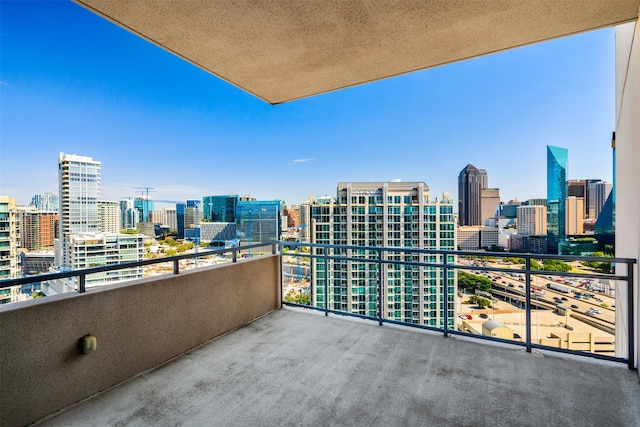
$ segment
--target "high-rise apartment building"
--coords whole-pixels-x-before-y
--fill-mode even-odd
[[[568,150],[564,148],[553,146],[547,146],[547,203],[548,249],[550,253],[558,253],[558,243],[566,239],[566,209],[567,187],[567,170]]]
[[[99,200],[98,205],[99,231],[101,232],[118,234],[120,231],[120,220],[121,222],[120,206],[117,201],[105,201]]]
[[[299,236],[300,241],[305,242],[311,242],[311,204],[315,203],[315,197],[311,195],[309,201],[303,201],[300,206]]]
[[[517,207],[517,218],[518,234],[525,236],[536,236],[545,235],[547,231],[547,210],[546,206],[536,205],[521,205]]]
[[[354,258],[377,257],[377,251],[368,247],[398,247],[454,250],[456,246],[456,222],[453,212],[453,203],[446,194],[441,200],[432,201],[429,196],[429,187],[423,182],[342,182],[338,184],[336,198],[319,198],[309,203],[311,214],[311,243],[361,246],[363,249],[335,249],[331,254]],[[444,283],[441,269],[433,267],[386,264],[383,269],[383,316],[393,320],[443,327],[443,308],[448,311],[450,328],[454,321],[455,297],[445,304],[442,293],[444,284],[451,297],[455,292],[455,272],[450,270]],[[324,261],[312,257],[312,297],[314,305],[369,316],[378,316],[378,265],[374,263],[329,259],[326,272]],[[408,261],[443,262],[443,255],[432,255],[401,253],[385,254],[387,260]],[[326,279],[328,294],[324,293]],[[314,252],[319,254],[321,249],[315,248]]]
[[[57,236],[59,216],[58,212],[48,212],[38,210],[32,206],[26,209],[19,209],[19,225],[20,247],[31,251],[42,250],[46,249],[51,250],[55,244],[55,240]]]
[[[143,259],[143,236],[139,234],[87,233],[74,233],[67,236],[67,250],[70,255],[68,268],[73,270],[138,261]],[[108,272],[91,274],[86,276],[86,287],[105,284],[110,282],[137,279],[143,277],[143,267],[132,267]],[[77,290],[77,285],[74,280],[64,279],[56,279],[43,283],[43,292],[48,295],[63,293],[73,290]]]
[[[18,226],[17,207],[15,198],[7,196],[0,196],[0,280],[5,279],[13,278],[18,276],[18,256],[17,252],[19,235],[18,232]]]
[[[565,222],[566,226],[566,235],[579,235],[584,234],[584,200],[585,199],[573,196],[568,196],[566,202],[566,218]]]
[[[59,208],[59,200],[58,196],[51,193],[46,193],[42,194],[37,194],[33,196],[30,205],[34,207],[37,211],[54,212],[58,212]]]
[[[98,202],[100,197],[101,163],[89,157],[60,153],[58,165],[59,173],[59,199],[60,205],[59,236],[58,240],[59,244],[56,248],[56,264],[60,266],[69,266],[70,262],[67,242],[68,236],[74,233],[93,233],[99,231]]]

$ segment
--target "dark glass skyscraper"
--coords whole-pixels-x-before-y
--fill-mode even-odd
[[[228,223],[235,222],[236,207],[238,200],[238,195],[222,195],[220,196],[208,196],[203,198],[203,210],[205,219],[211,222],[226,222]]]
[[[567,175],[567,169],[568,149],[552,146],[547,146],[547,219],[548,249],[550,253],[558,253],[558,243],[566,238],[566,223]]]
[[[483,225],[482,211],[481,206],[482,189],[488,188],[488,179],[486,170],[477,168],[469,163],[459,174],[458,202],[459,206],[459,226]]]

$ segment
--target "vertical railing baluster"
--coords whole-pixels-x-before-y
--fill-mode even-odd
[[[328,306],[329,302],[328,285],[328,252],[329,248],[325,246],[324,251],[324,279],[325,301],[325,316],[328,316],[329,311]]]
[[[444,337],[448,337],[449,330],[448,325],[448,254],[443,254],[444,259],[443,266],[443,283],[444,281],[443,290],[443,297],[444,301],[443,310],[443,315],[444,327],[443,329]]]
[[[173,274],[177,275],[178,273],[179,275],[179,259],[174,259],[173,262]]]
[[[383,281],[382,250],[378,248],[377,252],[378,256],[378,262],[377,260],[378,268],[378,317],[379,325],[381,326],[383,322],[383,306],[384,302],[383,297],[383,288],[382,283]]]
[[[627,303],[628,333],[628,367],[633,370],[635,367],[635,334],[634,303],[634,278],[633,263],[626,263],[627,273]]]
[[[84,274],[80,274],[79,277],[79,293],[84,293],[86,290],[86,275]]]
[[[530,353],[532,351],[531,318],[531,272],[530,274],[531,266],[531,259],[528,255],[525,258],[525,301],[526,343],[526,351]]]

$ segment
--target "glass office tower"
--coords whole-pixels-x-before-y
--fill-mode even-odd
[[[281,232],[281,202],[277,200],[264,201],[258,200],[238,200],[236,207],[236,231],[238,240],[243,243],[275,242],[279,240]]]
[[[236,206],[239,198],[238,195],[222,195],[220,196],[208,196],[203,198],[203,205],[204,219],[205,219],[211,222],[221,222],[230,223],[235,222]]]
[[[567,175],[567,169],[568,149],[552,146],[547,146],[547,219],[548,249],[550,253],[558,253],[558,244],[566,238],[566,223]]]

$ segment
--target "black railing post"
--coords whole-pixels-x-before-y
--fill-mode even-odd
[[[325,246],[324,251],[324,280],[325,302],[325,316],[328,316],[329,310],[328,306],[329,302],[328,285],[328,252],[329,248]]]
[[[232,262],[237,262],[237,252],[238,252],[236,248],[235,247],[232,251]]]
[[[179,261],[178,259],[174,259],[173,264],[173,274],[177,275],[178,273],[179,275]]]
[[[444,301],[443,308],[443,317],[444,325],[443,329],[444,337],[448,337],[449,330],[448,325],[448,256],[445,252],[443,255],[444,259],[443,266],[443,283],[444,281],[443,290],[443,297]]]
[[[378,249],[377,251],[378,255],[378,284],[377,289],[378,287],[378,317],[379,325],[381,326],[383,322],[383,306],[384,302],[383,297],[383,284],[382,286],[383,279],[382,250]]]
[[[532,351],[531,324],[531,272],[530,274],[531,266],[531,259],[528,255],[525,258],[525,317],[525,325],[526,331],[525,335],[526,341],[526,351],[530,353]]]
[[[635,341],[634,337],[635,333],[634,320],[634,280],[633,263],[627,263],[627,306],[628,328],[628,365],[629,369],[635,369]]]
[[[84,293],[86,290],[86,275],[84,274],[80,274],[79,277],[79,293]]]

